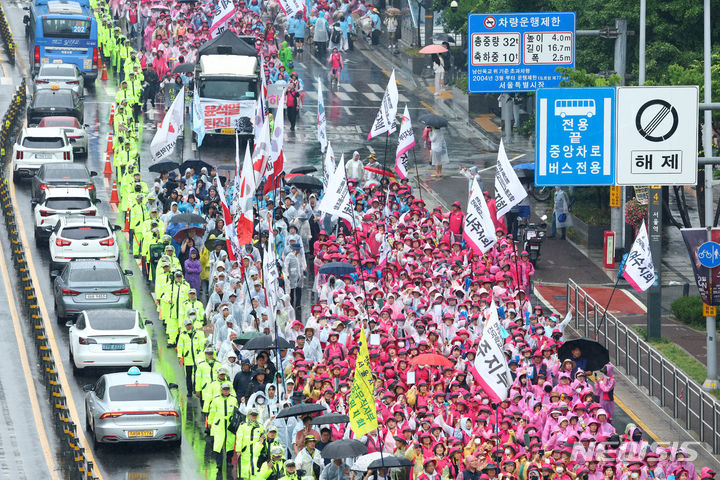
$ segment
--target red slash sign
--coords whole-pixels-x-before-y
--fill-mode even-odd
[[[491,16],[489,16],[485,18],[484,22],[484,26],[489,29],[491,29],[495,27],[497,23],[495,18]]]

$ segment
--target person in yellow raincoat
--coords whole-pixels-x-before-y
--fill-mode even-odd
[[[206,338],[203,332],[195,329],[191,319],[187,318],[184,321],[184,328],[178,336],[177,349],[177,354],[179,362],[185,369],[187,393],[188,398],[191,398],[195,391],[194,383],[196,366],[202,359],[202,352]]]
[[[233,452],[233,446],[235,442],[235,435],[228,428],[235,410],[238,406],[238,402],[236,397],[232,391],[232,384],[229,382],[224,382],[221,386],[221,394],[215,397],[211,401],[208,416],[208,422],[209,432],[213,440],[213,451],[216,456],[216,463],[218,470],[217,478],[222,478],[223,463],[227,463],[229,471],[231,468],[231,463]],[[223,462],[225,456],[226,462]]]

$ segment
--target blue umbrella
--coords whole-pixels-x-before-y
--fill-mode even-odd
[[[336,275],[340,276],[349,274],[357,272],[356,267],[346,262],[330,262],[330,263],[323,265],[319,269],[319,273],[329,275]]]

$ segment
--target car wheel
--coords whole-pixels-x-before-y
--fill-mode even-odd
[[[77,367],[74,360],[74,356],[71,350],[69,350],[69,361],[71,365],[72,372],[74,376],[79,376],[80,372],[81,369],[77,368]]]
[[[13,183],[17,184],[20,183],[20,179],[21,179],[20,175],[16,172],[14,170],[13,175]]]
[[[42,248],[44,244],[44,242],[46,246],[46,244],[43,240],[40,236],[36,230],[35,235],[35,244],[37,248]]]
[[[140,367],[140,370],[144,372],[151,372],[152,370],[152,360],[149,365],[146,367]]]
[[[181,447],[182,443],[182,439],[177,439],[179,440],[174,440],[170,442],[169,443],[169,448],[173,450],[179,450]]]
[[[85,431],[89,433],[92,433],[91,425],[90,424],[89,417],[88,413],[86,413],[85,418]],[[86,406],[86,412],[87,410],[87,404]]]
[[[57,322],[62,324],[66,321],[66,317],[60,313],[61,311],[58,305],[57,301],[55,301],[55,310],[56,314]]]

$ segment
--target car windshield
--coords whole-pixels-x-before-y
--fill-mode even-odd
[[[40,90],[35,95],[33,104],[37,108],[55,107],[56,108],[74,108],[72,96],[72,92],[59,90],[55,91],[51,90]]]
[[[86,198],[76,198],[67,197],[63,198],[55,198],[47,199],[45,203],[45,207],[50,209],[57,210],[80,210],[85,209],[90,207],[91,205],[90,199]]]
[[[76,77],[75,68],[68,66],[53,66],[49,68],[41,68],[38,77],[59,78],[70,77],[74,79]]]
[[[84,168],[53,168],[51,169],[46,167],[43,180],[46,182],[51,182],[76,183],[84,184],[88,183],[88,175]]]
[[[22,142],[23,147],[38,149],[47,149],[64,148],[64,143],[63,138],[59,137],[25,137]]]
[[[68,282],[75,283],[83,283],[92,282],[112,284],[118,283],[122,281],[122,277],[117,268],[99,268],[74,268],[70,270]],[[134,315],[132,322],[134,325]]]
[[[254,100],[255,96],[256,82],[238,80],[204,79],[200,84],[200,97],[229,100]]]
[[[94,240],[106,238],[112,235],[106,227],[92,226],[74,226],[72,227],[67,227],[62,230],[61,237],[70,240]]]
[[[73,117],[44,117],[38,126],[43,127],[58,127],[79,128],[79,123],[77,119]]]
[[[136,384],[117,385],[109,387],[109,397],[111,401],[121,402],[138,401],[159,401],[168,399],[166,389],[163,385],[151,384],[142,384],[138,383]]]
[[[117,313],[112,313],[108,311],[104,311],[99,313],[93,312],[88,312],[88,318],[91,328],[95,330],[128,330],[133,329],[136,323],[136,315],[134,311],[128,311]]]

